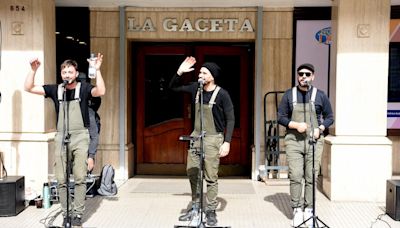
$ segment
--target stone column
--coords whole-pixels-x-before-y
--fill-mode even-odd
[[[331,79],[330,83],[331,97],[335,118],[335,123],[331,131],[332,136],[328,137],[325,144],[322,166],[323,180],[322,184],[323,192],[332,200],[385,201],[386,180],[391,178],[392,168],[392,147],[391,142],[386,136],[387,120],[386,116],[387,108],[388,69],[390,0],[333,0],[332,5],[332,27],[333,41],[331,55]]]
[[[54,105],[50,100],[40,96],[31,94],[24,91],[24,84],[25,78],[30,68],[29,60],[34,57],[38,57],[42,64],[37,73],[36,84],[54,83],[56,71],[55,46],[55,6],[53,0],[1,0],[0,5],[0,19],[1,27],[0,90],[2,94],[2,100],[0,104],[0,150],[4,155],[4,163],[9,176],[25,176],[25,190],[33,189],[40,194],[44,182],[48,180],[48,174],[53,172],[53,160],[52,142],[54,137],[55,123]]]

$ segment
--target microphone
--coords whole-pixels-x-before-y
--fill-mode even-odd
[[[62,85],[62,87],[65,87],[68,83],[69,85],[69,80],[63,80]]]
[[[201,86],[202,87],[204,83],[204,79],[200,78],[198,80],[199,86]]]
[[[304,81],[303,81],[306,87],[307,85],[308,89],[311,87],[311,83],[313,82],[306,80]]]
[[[195,141],[199,138],[188,135],[183,135],[179,137],[179,140],[182,141]]]

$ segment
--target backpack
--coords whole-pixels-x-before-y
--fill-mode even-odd
[[[112,196],[117,194],[117,187],[114,181],[114,177],[115,171],[113,167],[111,165],[107,164],[108,165],[103,166],[101,176],[100,186],[97,190],[97,191],[100,195],[107,196]]]

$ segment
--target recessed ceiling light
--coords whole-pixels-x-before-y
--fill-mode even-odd
[[[65,38],[68,39],[73,40],[75,39],[71,36],[66,36]]]

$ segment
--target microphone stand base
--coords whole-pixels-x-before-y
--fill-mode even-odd
[[[306,221],[312,220],[313,222],[313,223],[312,227],[317,228],[328,228],[330,227],[323,222],[323,221],[318,218],[318,216],[313,216],[304,221],[299,225],[294,228],[298,228],[305,227],[302,225],[304,225],[308,222]],[[323,224],[320,224],[321,223]]]
[[[202,223],[203,224],[201,224],[197,226],[178,225],[174,225],[174,228],[194,228],[192,227],[201,228],[209,227],[216,228],[232,228],[229,226],[206,226],[206,225]]]

